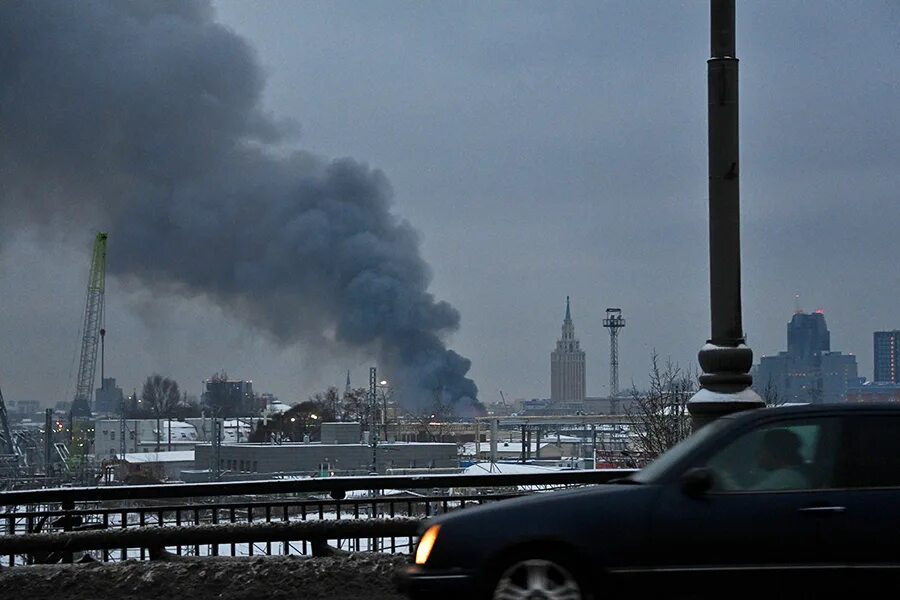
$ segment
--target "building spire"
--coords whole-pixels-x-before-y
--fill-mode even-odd
[[[566,311],[561,330],[561,336],[556,345],[556,349],[551,354],[551,402],[556,403],[583,403],[585,395],[585,353],[580,347],[579,340],[575,337],[574,326],[571,314],[571,304],[570,297],[566,296]],[[579,410],[569,406],[566,410]]]

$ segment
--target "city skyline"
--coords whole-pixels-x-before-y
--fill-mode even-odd
[[[591,358],[586,384],[592,395],[606,395],[608,338],[602,327],[604,306],[623,306],[631,319],[620,344],[621,387],[644,381],[652,348],[687,367],[709,334],[706,255],[704,68],[707,42],[706,6],[650,2],[632,6],[586,3],[548,9],[524,3],[518,11],[474,4],[423,11],[334,4],[323,6],[274,3],[264,12],[237,2],[218,2],[218,19],[254,46],[267,77],[262,108],[300,123],[302,135],[281,145],[331,156],[352,156],[384,171],[394,191],[394,213],[417,228],[433,278],[429,291],[461,311],[461,328],[449,338],[451,348],[474,361],[470,372],[485,403],[497,400],[500,388],[511,397],[531,397],[550,389],[545,347],[558,330],[557,297],[568,290],[576,303],[582,346]],[[742,74],[744,324],[756,359],[781,347],[784,320],[798,291],[805,309],[825,308],[838,347],[858,355],[861,374],[872,378],[871,332],[895,329],[896,276],[867,266],[897,253],[899,243],[884,215],[895,209],[900,149],[899,64],[893,48],[900,30],[897,8],[886,5],[739,3],[738,44]],[[203,379],[223,369],[287,400],[302,399],[328,385],[342,386],[347,369],[362,384],[373,356],[311,339],[286,346],[196,295],[187,297],[156,293],[127,278],[110,277],[107,292],[107,373],[128,391],[154,371],[172,376],[190,393],[199,393]],[[75,227],[26,226],[6,231],[0,253],[1,335],[12,342],[0,347],[0,383],[7,398],[71,400],[72,356],[76,352],[93,224],[81,218]],[[109,243],[111,257],[123,246],[112,231]]]

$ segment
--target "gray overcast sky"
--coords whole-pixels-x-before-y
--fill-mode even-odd
[[[621,338],[621,381],[643,383],[651,347],[686,366],[708,336],[705,67],[708,50],[708,5],[704,2],[311,2],[218,0],[218,19],[254,46],[267,75],[264,102],[269,112],[299,121],[302,135],[290,144],[326,156],[351,156],[383,171],[395,190],[395,211],[421,232],[423,254],[433,270],[432,292],[461,311],[462,327],[450,340],[450,347],[470,359],[481,399],[549,396],[549,354],[559,333],[566,295],[572,296],[576,332],[587,352],[588,395],[604,395],[607,383],[608,337],[601,324],[605,306],[621,306],[629,323]],[[871,377],[872,330],[900,327],[900,234],[900,5],[891,1],[815,2],[738,2],[738,55],[741,60],[742,189],[745,329],[757,356],[782,350],[796,292],[804,309],[824,308],[834,349],[858,354],[861,374]],[[355,384],[364,385],[368,356],[321,356],[316,348],[277,348],[253,330],[201,301],[161,297],[112,279],[107,292],[108,372],[130,391],[154,370],[175,377],[189,393],[200,394],[201,380],[221,368],[291,402],[327,385],[341,383],[349,367]],[[0,382],[8,398],[71,399],[92,231],[25,231],[0,251]]]

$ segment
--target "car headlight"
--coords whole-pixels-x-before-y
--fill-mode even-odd
[[[418,565],[424,565],[428,559],[435,543],[440,529],[440,525],[433,525],[423,534],[416,549],[415,562]]]

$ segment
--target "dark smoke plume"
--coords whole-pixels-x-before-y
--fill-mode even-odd
[[[466,377],[471,361],[447,349],[441,338],[459,326],[459,312],[427,291],[431,273],[420,255],[418,236],[410,225],[391,214],[391,186],[381,173],[351,159],[327,160],[301,151],[287,157],[273,150],[294,128],[260,111],[264,78],[253,51],[243,39],[216,23],[209,2],[197,0],[108,1],[6,0],[0,4],[0,226],[7,233],[20,226],[75,226],[110,231],[110,273],[156,290],[207,299],[285,344],[326,339],[373,352],[398,384],[397,390],[411,407],[428,408],[436,397],[469,408],[477,396],[477,387]]]

